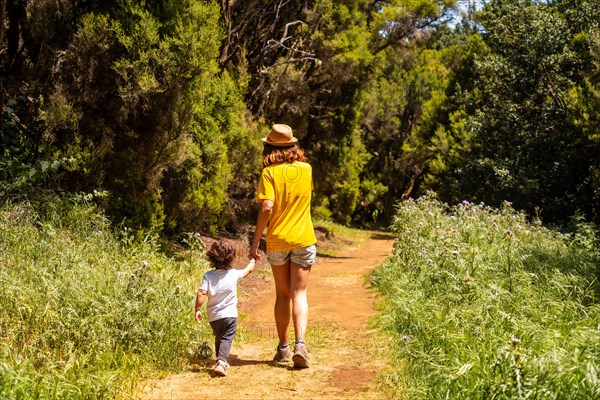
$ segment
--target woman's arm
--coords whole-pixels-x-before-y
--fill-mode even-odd
[[[265,229],[270,218],[272,212],[273,204],[274,204],[272,200],[263,200],[261,208],[258,215],[257,220],[256,227],[253,239],[250,247],[249,256],[254,259],[260,260],[263,257],[258,254],[258,248],[260,243],[260,239],[264,230]]]

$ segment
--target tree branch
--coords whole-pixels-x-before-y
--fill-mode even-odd
[[[264,68],[259,71],[259,74],[264,75],[270,70],[282,65],[287,65],[296,63],[304,61],[314,61],[318,63],[322,62],[318,58],[312,57],[307,57],[295,58],[291,57],[284,61],[276,63]]]

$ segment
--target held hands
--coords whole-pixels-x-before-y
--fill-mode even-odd
[[[197,310],[195,313],[195,319],[197,323],[201,323],[202,319],[202,312],[201,310]]]
[[[261,260],[262,258],[263,257],[259,254],[258,249],[259,245],[257,244],[251,244],[249,251],[248,258],[250,258],[256,260]]]

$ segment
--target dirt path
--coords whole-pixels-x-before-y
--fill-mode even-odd
[[[374,380],[377,373],[385,367],[385,363],[377,353],[372,351],[375,334],[367,329],[367,320],[374,314],[373,305],[374,295],[365,284],[365,276],[382,262],[391,251],[393,241],[390,236],[372,232],[358,248],[343,250],[333,256],[321,256],[311,272],[308,295],[310,311],[308,332],[306,339],[311,358],[311,369],[295,370],[289,365],[277,364],[271,361],[277,342],[277,336],[273,320],[274,288],[268,264],[262,262],[258,270],[241,284],[239,330],[229,360],[231,366],[228,376],[223,378],[212,377],[210,370],[214,360],[191,365],[190,372],[170,376],[148,383],[140,392],[139,399],[200,399],[204,398],[239,399],[291,399],[295,398],[350,399],[373,399],[384,398],[384,394],[377,389]]]

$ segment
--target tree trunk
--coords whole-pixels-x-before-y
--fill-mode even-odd
[[[220,64],[223,69],[234,55],[235,51],[235,45],[233,50],[231,47],[234,43],[233,34],[233,28],[232,11],[237,5],[237,0],[221,0],[220,3],[221,15],[225,24],[227,30],[226,34],[226,38],[223,40],[220,51]]]
[[[6,1],[8,0],[0,0],[0,51],[3,49],[4,45],[4,38],[5,24],[6,8],[7,6]]]
[[[7,31],[7,39],[8,41],[7,45],[8,65],[12,65],[13,62],[18,50],[20,36],[19,23],[19,0],[7,0],[6,9],[8,14],[9,24]]]
[[[5,22],[7,4],[7,0],[0,0],[0,54],[4,53],[4,44]],[[0,112],[3,112],[4,100],[4,73],[0,77]],[[0,57],[0,69],[2,66],[3,57]]]

